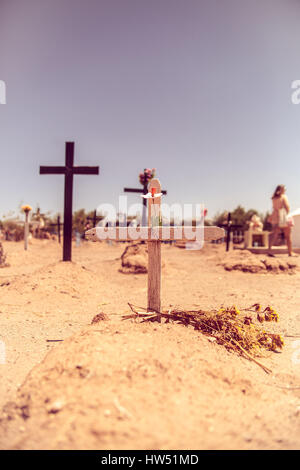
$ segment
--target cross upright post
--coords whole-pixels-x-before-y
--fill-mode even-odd
[[[74,142],[66,142],[65,153],[65,167],[59,166],[58,167],[52,166],[40,166],[40,174],[65,174],[64,205],[64,223],[63,246],[63,261],[71,261],[72,257],[72,210],[73,188],[73,175],[80,174],[99,175],[99,167],[79,166],[74,166]]]
[[[148,303],[147,307],[148,311],[155,311],[160,312],[161,304],[161,244],[160,240],[148,241]],[[155,227],[159,227],[161,216],[161,197],[154,197],[148,199],[148,228],[155,230]],[[161,186],[158,179],[152,179],[149,184],[149,193],[154,194],[161,194]]]

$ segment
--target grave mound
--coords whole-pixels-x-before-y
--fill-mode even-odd
[[[127,246],[121,256],[122,267],[120,268],[120,272],[127,274],[131,274],[146,273],[148,272],[148,249],[146,243],[134,243]]]
[[[299,266],[299,261],[292,258],[290,259],[286,257],[282,258],[278,257],[270,257],[267,255],[260,255],[254,254],[247,250],[234,250],[225,254],[223,262],[221,263],[227,271],[232,271],[236,270],[245,272],[256,273],[283,273],[292,274]]]
[[[286,392],[265,384],[268,376],[257,365],[231,353],[218,344],[214,344],[194,329],[173,324],[141,324],[128,322],[110,321],[92,325],[60,343],[50,351],[42,362],[34,367],[18,391],[16,399],[7,403],[0,414],[0,448],[23,449],[110,449],[215,448],[264,448],[267,444],[285,436],[285,447],[295,448],[299,442],[298,433],[290,433],[290,417],[294,404],[287,408],[283,403],[286,398]],[[251,443],[245,438],[251,430]],[[260,413],[260,418],[253,420],[253,416]]]

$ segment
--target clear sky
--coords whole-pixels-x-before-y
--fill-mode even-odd
[[[300,78],[300,0],[0,0],[0,79],[7,83],[7,105],[0,105],[0,215],[16,208],[21,201],[55,212],[63,210],[63,176],[39,176],[39,166],[64,164],[64,143],[68,140],[75,140],[75,164],[100,165],[100,176],[76,176],[74,187],[74,208],[92,209],[105,202],[116,203],[125,186],[139,187],[138,174],[145,167],[156,167],[158,176],[168,193],[164,202],[195,203],[204,202],[211,217],[218,211],[231,210],[238,204],[264,211],[270,208],[270,196],[276,185],[282,183],[286,185],[292,208],[300,207],[300,107],[291,103],[291,82]],[[131,195],[129,203],[139,202],[138,195]]]

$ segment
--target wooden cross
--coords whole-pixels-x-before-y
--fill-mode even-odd
[[[236,224],[232,224],[231,215],[231,214],[229,211],[226,224],[220,224],[220,227],[224,228],[226,232],[226,251],[229,251],[230,244],[230,240],[231,230],[234,229],[240,228],[243,226]]]
[[[148,186],[146,168],[144,171],[144,182],[143,189],[137,188],[130,188],[124,187],[124,192],[140,193],[144,195],[146,195],[148,191]],[[146,226],[147,222],[146,214],[147,212],[147,199],[143,198],[143,205],[142,222],[142,226]],[[167,194],[167,190],[161,190],[162,194],[165,195]]]
[[[32,216],[38,218],[42,218],[46,216],[46,214],[42,213],[41,214],[40,207],[37,207],[37,208],[36,212],[32,214]]]
[[[60,215],[58,215],[57,218],[57,222],[55,223],[51,223],[50,226],[57,227],[58,237],[58,242],[61,243],[61,226],[63,226],[63,224],[61,222]]]
[[[87,220],[92,220],[93,222],[93,227],[95,228],[99,220],[100,222],[103,218],[103,216],[97,216],[97,210],[94,210],[93,215],[93,217],[87,217]]]
[[[175,226],[167,227],[161,225],[161,186],[158,179],[152,179],[149,184],[148,213],[148,226],[135,228],[132,232],[131,227],[113,227],[107,228],[101,227],[97,227],[86,232],[86,237],[94,241],[106,239],[112,239],[120,241],[132,241],[137,239],[146,239],[148,246],[148,298],[147,307],[148,311],[153,311],[160,312],[161,306],[161,242],[168,240],[192,241],[196,239],[196,231],[195,227],[189,227]],[[207,241],[215,240],[224,237],[224,229],[217,227],[206,226],[200,228],[203,232],[203,238]],[[186,236],[187,230],[189,237]]]
[[[63,244],[63,261],[71,261],[72,247],[72,210],[73,188],[73,175],[83,174],[86,175],[99,175],[99,167],[81,166],[74,166],[74,142],[66,142],[65,153],[65,166],[40,166],[40,174],[65,174],[64,207],[64,221]]]

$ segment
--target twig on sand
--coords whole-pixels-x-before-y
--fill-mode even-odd
[[[132,416],[130,412],[120,404],[118,399],[117,396],[114,400],[114,404],[117,410],[120,413],[120,417],[123,417],[132,418]]]
[[[254,362],[262,368],[265,372],[269,374],[272,373],[272,370],[268,368],[258,361],[240,346],[237,342],[233,340],[235,343],[241,350],[250,360]]]

